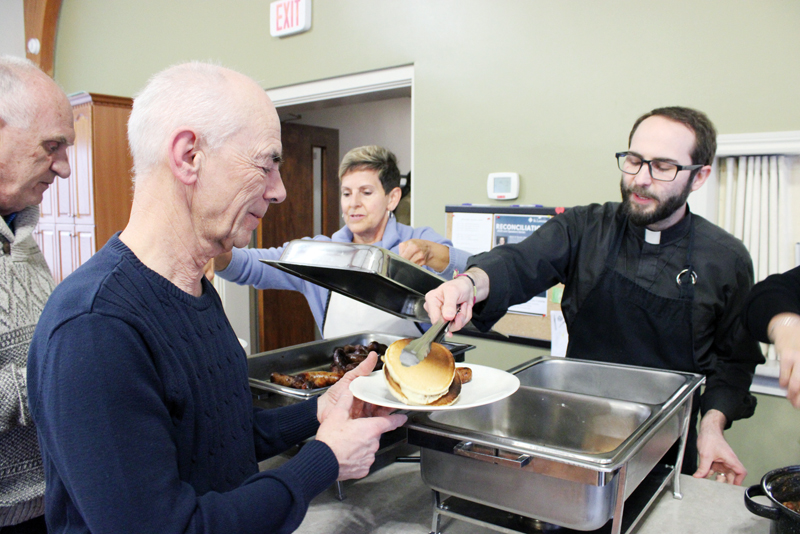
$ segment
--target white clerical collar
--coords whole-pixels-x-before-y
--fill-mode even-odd
[[[646,228],[645,229],[645,241],[650,244],[656,245],[660,244],[661,235],[661,231],[652,231]]]

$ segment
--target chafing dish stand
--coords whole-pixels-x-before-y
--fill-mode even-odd
[[[442,534],[440,530],[441,516],[449,517],[481,526],[507,534],[540,534],[547,532],[554,534],[625,534],[633,531],[671,481],[673,485],[673,495],[675,499],[681,499],[680,488],[680,470],[672,466],[662,464],[656,466],[628,499],[623,502],[618,499],[614,517],[610,524],[593,531],[582,531],[561,527],[536,519],[516,514],[456,497],[442,498],[440,491],[432,490],[433,502],[433,517],[431,534]],[[620,476],[625,477],[624,466],[620,471]],[[682,455],[685,440],[680,447]]]
[[[671,483],[674,498],[680,499],[680,468],[685,450],[694,394],[705,380],[699,375],[559,358],[544,357],[525,364],[517,371],[522,386],[513,396],[483,408],[415,415],[409,425],[408,443],[420,446],[422,479],[433,491],[432,534],[439,534],[441,515],[511,534],[594,532],[620,534],[632,532],[662,491]],[[661,458],[678,442],[678,451],[674,466],[665,464]]]

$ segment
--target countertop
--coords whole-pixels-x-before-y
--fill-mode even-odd
[[[392,463],[362,479],[344,483],[345,501],[338,501],[335,486],[327,490],[313,501],[304,521],[296,532],[303,534],[391,534],[430,533],[432,524],[432,492],[422,481],[417,463]],[[744,506],[744,488],[681,475],[682,500],[674,499],[669,488],[663,492],[635,532],[639,534],[709,534],[720,533],[732,534],[769,533],[770,521],[751,514]],[[497,531],[448,517],[442,517],[440,527],[441,534],[496,534]]]

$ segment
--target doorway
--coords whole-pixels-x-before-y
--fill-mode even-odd
[[[293,239],[320,234],[331,236],[339,227],[339,196],[338,175],[339,133],[335,129],[283,122],[281,134],[284,162],[281,166],[281,174],[287,193],[286,201],[270,207],[268,217],[263,218],[258,230],[256,247],[261,248],[279,247]],[[299,292],[284,290],[264,290],[258,292],[259,346],[262,351],[266,351],[312,341],[317,337],[314,319],[304,296]]]

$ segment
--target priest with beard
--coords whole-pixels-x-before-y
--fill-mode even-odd
[[[479,330],[488,330],[513,305],[526,301],[557,283],[565,284],[561,305],[569,331],[568,357],[704,374],[707,379],[702,397],[695,399],[682,471],[700,478],[709,477],[739,486],[748,473],[722,434],[734,420],[751,417],[757,400],[749,391],[756,365],[764,361],[757,342],[743,327],[739,315],[753,281],[752,260],[741,241],[689,210],[688,195],[702,186],[709,177],[716,148],[716,131],[706,114],[680,106],[655,109],[636,120],[630,134],[628,150],[616,153],[621,179],[622,201],[575,207],[554,217],[521,243],[503,246],[470,258],[467,272],[427,294],[426,307],[433,323],[441,317],[455,320],[449,331],[454,332],[471,320]],[[671,453],[673,462],[680,460],[677,445]]]

